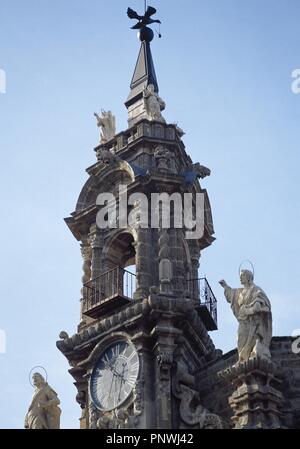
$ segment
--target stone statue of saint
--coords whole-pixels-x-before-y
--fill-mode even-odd
[[[161,111],[165,110],[165,103],[161,98],[155,91],[155,88],[153,84],[151,84],[145,88],[143,94],[143,96],[145,104],[145,109],[147,114],[147,118],[150,120],[154,120],[162,122],[165,122],[165,120],[162,116]]]
[[[272,336],[272,318],[270,301],[262,289],[254,284],[254,276],[249,270],[242,270],[240,276],[241,283],[243,288],[234,289],[228,286],[224,280],[220,281],[220,285],[224,288],[224,292],[226,299],[231,305],[233,312],[239,323],[238,334],[238,346],[239,362],[243,362],[256,357],[271,360],[270,347]]]
[[[56,393],[46,382],[42,375],[38,373],[34,373],[32,378],[35,391],[29,408],[25,420],[25,429],[60,429],[60,419],[61,411],[59,407],[60,401]]]
[[[97,126],[102,129],[101,130],[100,135],[100,140],[101,144],[102,144],[106,143],[115,137],[116,133],[116,120],[114,115],[113,115],[111,111],[105,112],[107,111],[102,110],[101,112],[102,116],[101,117],[96,113],[94,113],[95,118],[96,116],[97,122]]]

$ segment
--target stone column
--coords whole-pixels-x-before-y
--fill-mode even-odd
[[[173,270],[172,263],[170,259],[170,248],[169,244],[170,238],[167,229],[160,228],[159,231],[159,275],[160,289],[161,293],[172,293],[172,286]]]
[[[101,258],[103,245],[102,237],[101,233],[96,224],[91,226],[89,237],[89,241],[91,248],[92,253],[91,268],[91,279],[95,279],[101,275],[102,271],[102,262]]]
[[[196,246],[191,249],[191,269],[189,285],[189,289],[192,294],[193,298],[192,299],[196,300],[200,299],[199,283],[198,281],[199,277],[200,259],[201,255],[199,250]]]
[[[191,253],[191,278],[194,279],[198,279],[199,277],[199,271],[198,271],[200,267],[200,259],[201,255],[199,249],[197,248],[192,248],[194,249],[190,249]]]
[[[178,296],[182,296],[184,292],[187,288],[187,280],[188,272],[186,268],[186,256],[184,250],[182,238],[182,229],[171,229],[169,233],[170,235],[170,242],[172,242],[170,245],[170,260],[172,260],[173,276],[173,287],[174,293]]]
[[[173,425],[172,394],[172,370],[174,349],[175,349],[174,339],[177,335],[178,331],[174,329],[169,316],[161,314],[161,320],[159,320],[155,329],[155,336],[157,337],[157,341],[154,353],[156,357],[156,409],[157,429],[172,429]]]
[[[279,391],[280,381],[276,372],[278,367],[268,359],[254,358],[242,363],[239,363],[219,373],[220,377],[232,383],[235,389],[234,393],[229,397],[229,403],[233,411],[233,415],[232,419],[235,429],[274,429],[281,428],[281,414],[280,410],[283,399],[281,392]]]
[[[147,297],[149,293],[150,281],[152,276],[150,271],[151,269],[149,262],[151,259],[151,229],[145,229],[138,227],[136,231],[137,233],[137,240],[134,244],[135,252],[136,274],[136,290],[134,294],[134,299],[142,299]]]
[[[91,273],[92,253],[92,249],[89,243],[85,242],[81,244],[81,251],[83,259],[83,271],[82,282],[83,286],[81,290],[81,309],[80,318],[82,322],[83,320],[83,309],[84,301],[86,294],[86,290],[87,290],[84,286],[85,284],[91,280],[91,276],[92,272]]]

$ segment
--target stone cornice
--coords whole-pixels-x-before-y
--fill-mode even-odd
[[[56,343],[59,350],[72,362],[77,359],[79,359],[109,333],[122,329],[134,335],[135,328],[139,325],[144,316],[148,317],[149,334],[143,333],[142,338],[151,338],[150,328],[154,329],[158,321],[162,319],[170,319],[175,329],[179,319],[186,324],[183,326],[185,334],[187,332],[205,357],[212,357],[216,351],[212,341],[207,332],[202,322],[194,308],[195,306],[194,302],[188,298],[178,298],[153,294],[142,301],[134,301],[132,305],[128,305],[113,315],[103,319],[69,338],[66,334],[61,334],[65,337]],[[182,335],[183,329],[179,328],[178,335]]]

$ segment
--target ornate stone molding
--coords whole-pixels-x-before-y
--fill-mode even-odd
[[[261,358],[252,358],[244,362],[239,362],[231,367],[219,372],[219,377],[231,382],[236,389],[229,399],[229,403],[234,413],[232,420],[236,429],[256,429],[260,428],[267,429],[281,428],[281,408],[283,401],[283,397],[280,391],[280,387],[281,381],[279,377],[279,371],[277,366],[269,360]]]
[[[56,343],[57,346],[60,351],[66,354],[71,351],[87,342],[92,341],[96,341],[100,340],[107,331],[111,331],[117,326],[121,324],[124,325],[130,320],[142,315],[149,313],[149,309],[150,309],[147,298],[143,301],[135,302],[134,305],[130,306],[125,310],[123,310],[109,317],[105,318],[101,320],[95,325],[93,325],[86,329],[81,332],[77,333],[71,337],[61,340]]]
[[[135,409],[133,401],[131,401],[127,406],[113,410],[109,412],[103,412],[99,410],[92,404],[90,406],[90,428],[103,430],[114,429],[114,430],[123,429],[136,428],[139,418],[141,411]]]

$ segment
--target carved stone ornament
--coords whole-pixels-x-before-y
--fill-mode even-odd
[[[159,366],[166,365],[170,365],[170,367],[173,363],[173,353],[171,352],[163,352],[157,355],[157,359]]]
[[[182,394],[180,406],[180,414],[181,418],[186,425],[202,429],[222,429],[223,427],[222,421],[220,417],[215,414],[211,413],[199,403],[199,396],[197,392],[186,385],[182,385]]]
[[[192,169],[197,175],[200,179],[205,179],[203,178],[207,177],[211,175],[211,170],[208,168],[204,166],[203,166],[199,163],[195,163],[194,165],[193,163]]]
[[[86,405],[86,392],[82,390],[80,390],[76,396],[76,402],[80,405],[81,409],[84,409]]]
[[[189,369],[185,362],[183,362],[182,358],[179,358],[176,364],[176,372],[173,387],[173,393],[180,401],[180,408],[179,410],[182,423],[181,427],[206,429],[223,429],[223,424],[221,418],[217,415],[209,412],[206,408],[201,405],[198,391],[196,389],[195,380],[195,376],[189,372]]]
[[[115,117],[112,113],[111,111],[106,111],[102,110],[101,113],[102,115],[100,116],[96,113],[94,113],[95,118],[96,116],[97,122],[97,126],[102,129],[101,130],[100,135],[100,140],[101,144],[107,143],[109,141],[115,137],[116,133],[116,121]]]
[[[138,415],[134,411],[132,406],[129,408],[122,408],[114,410],[110,412],[104,412],[94,409],[92,413],[92,421],[90,421],[90,428],[95,429],[125,429],[134,428],[137,424]]]
[[[154,155],[154,157],[156,161],[157,170],[163,172],[167,172],[172,171],[171,166],[171,154],[169,150],[160,144],[155,150]]]
[[[61,331],[59,335],[59,337],[61,340],[65,340],[69,339],[69,336],[67,332],[63,331]]]
[[[120,160],[112,151],[104,148],[99,148],[101,149],[97,150],[97,157],[98,161],[107,166],[115,164]]]

